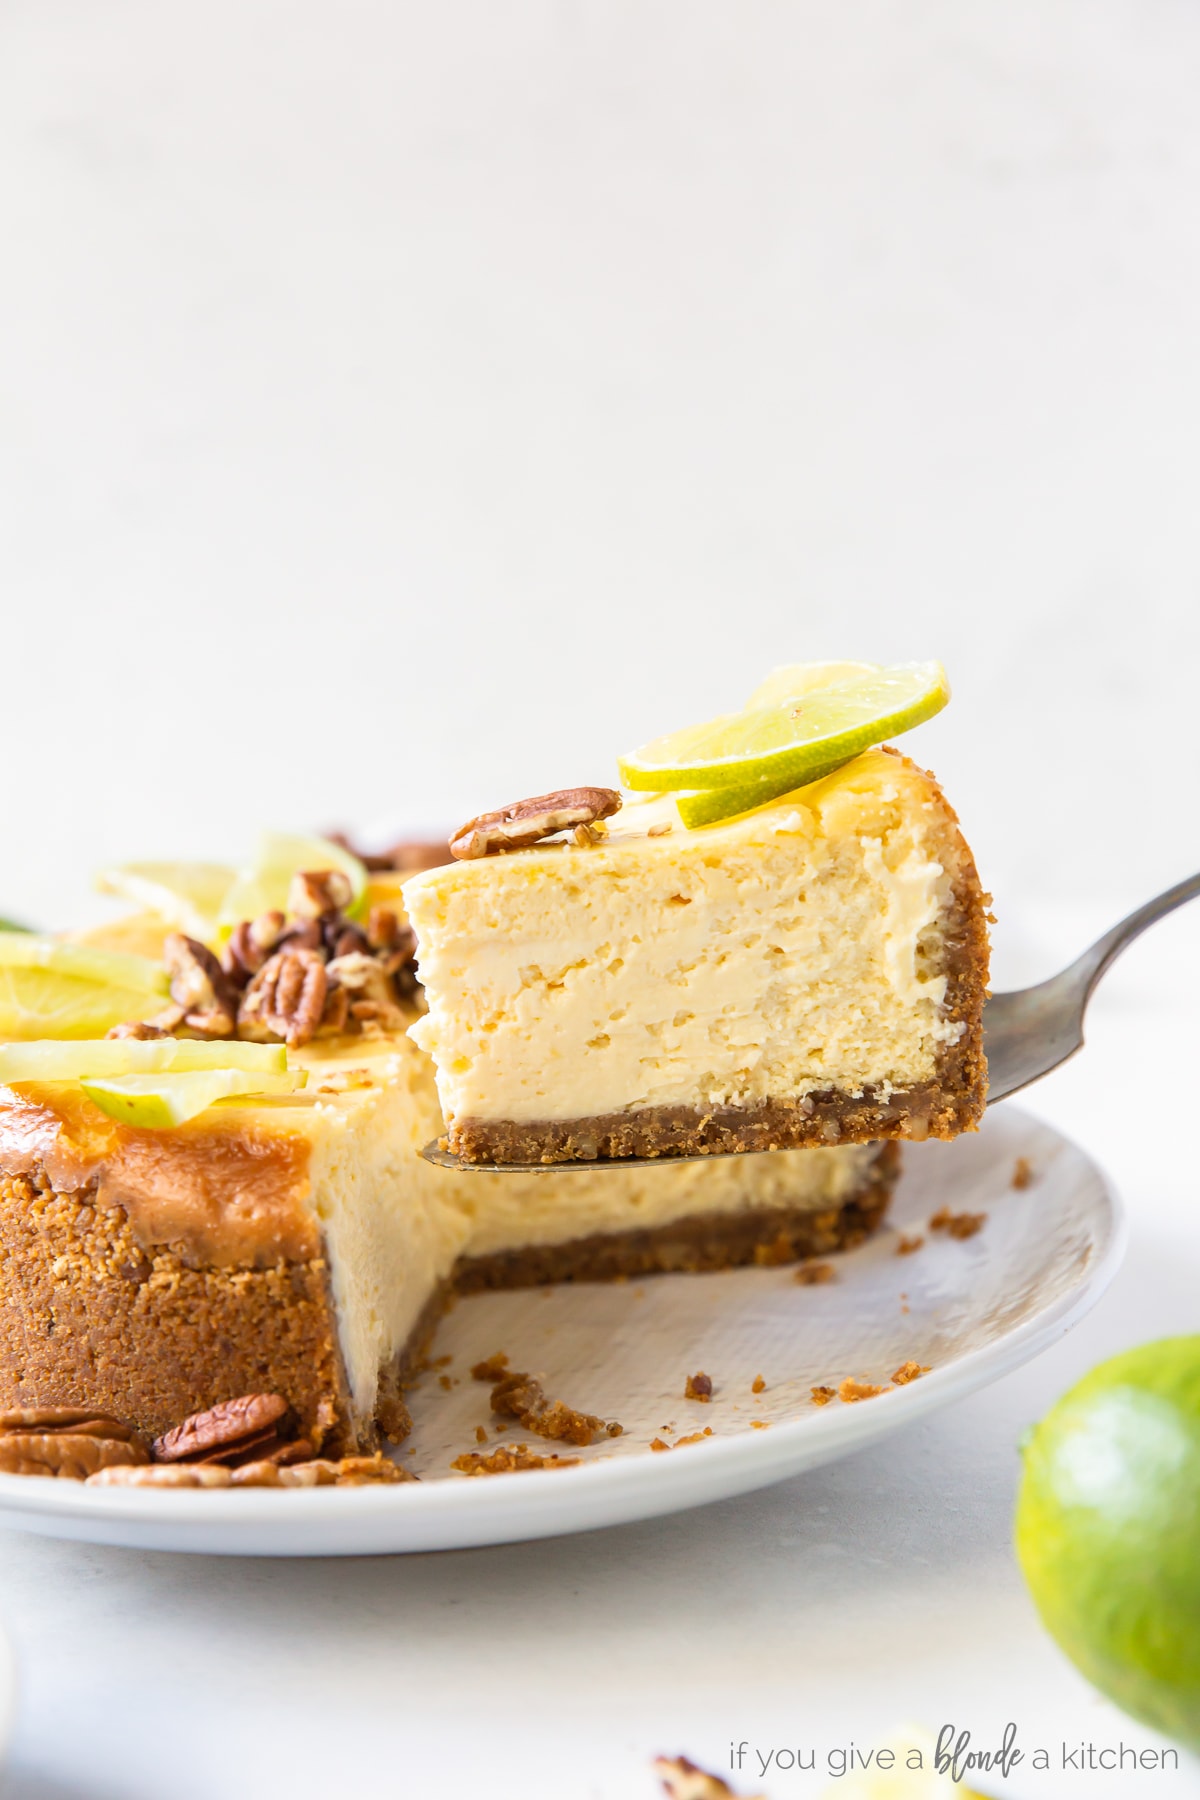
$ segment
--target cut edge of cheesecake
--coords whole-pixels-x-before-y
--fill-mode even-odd
[[[484,1164],[545,1163],[772,1151],[892,1139],[947,1139],[976,1128],[986,1105],[987,1072],[983,1046],[982,1016],[988,977],[987,896],[955,813],[934,776],[885,745],[868,756],[896,758],[908,774],[921,782],[935,820],[928,837],[949,880],[950,902],[940,917],[940,955],[928,973],[946,978],[940,1023],[949,1028],[937,1047],[932,1079],[904,1086],[864,1083],[857,1093],[833,1085],[793,1096],[779,1095],[746,1105],[644,1104],[578,1118],[507,1119],[449,1115],[444,1144],[465,1161]],[[421,890],[453,879],[453,869],[443,869],[408,884],[406,896],[421,917]],[[776,807],[806,800],[802,789],[771,804]],[[527,849],[498,860],[531,855]]]

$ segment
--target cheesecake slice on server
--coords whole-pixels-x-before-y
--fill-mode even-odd
[[[822,778],[722,822],[688,830],[670,793],[626,800],[608,790],[570,790],[475,820],[451,843],[461,859],[408,880],[404,888],[428,1010],[412,1034],[434,1060],[449,1147],[466,1161],[547,1162],[858,1144],[873,1140],[953,1136],[977,1124],[986,1098],[981,1016],[987,976],[986,900],[957,820],[934,778],[896,751],[873,747]],[[571,837],[546,841],[566,825]]]

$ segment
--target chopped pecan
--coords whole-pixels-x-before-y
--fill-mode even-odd
[[[285,917],[280,911],[270,911],[253,920],[244,920],[235,927],[222,955],[222,968],[233,984],[241,990],[257,974],[278,942],[285,926]]]
[[[661,1756],[656,1758],[653,1767],[661,1782],[669,1800],[735,1800],[734,1790],[720,1777],[706,1772],[683,1756],[670,1758]]]
[[[372,1022],[385,1029],[397,1030],[403,1027],[406,1018],[396,1003],[396,993],[390,977],[379,960],[369,954],[354,952],[334,959],[328,966],[328,977],[348,996],[348,1009],[350,1016],[361,1024]]]
[[[265,1393],[240,1396],[188,1417],[154,1442],[153,1451],[156,1461],[164,1463],[196,1462],[236,1463],[253,1449],[260,1460],[264,1450],[291,1441],[295,1435],[295,1420],[287,1400],[279,1394]]]
[[[102,1469],[116,1465],[146,1464],[150,1459],[141,1441],[126,1437],[114,1438],[66,1430],[37,1431],[6,1432],[0,1439],[0,1473],[84,1480]]]
[[[701,1370],[694,1375],[687,1376],[685,1384],[685,1397],[692,1400],[704,1402],[710,1402],[713,1394],[713,1385],[711,1377]]]
[[[272,1038],[283,1039],[292,1049],[309,1041],[321,1026],[329,986],[324,961],[316,951],[287,948],[271,956],[251,982],[242,999],[238,1014],[238,1028],[242,1036],[268,1042]]]
[[[473,859],[534,844],[560,831],[583,825],[589,826],[615,813],[623,803],[618,792],[606,788],[584,787],[561,790],[532,798],[474,818],[456,832],[449,842],[450,853],[457,859]]]
[[[319,920],[341,912],[349,905],[353,896],[353,889],[349,877],[340,869],[297,872],[292,878],[287,899],[287,912],[300,920]]]
[[[286,949],[297,950],[308,950],[318,953],[324,961],[327,955],[322,927],[320,921],[308,920],[291,925],[281,932],[274,947],[276,953]]]
[[[109,1029],[105,1036],[109,1039],[131,1039],[137,1041],[146,1041],[164,1038],[170,1035],[169,1031],[160,1024],[149,1021],[132,1021],[119,1024]]]
[[[355,953],[367,953],[369,949],[367,937],[361,928],[339,916],[336,915],[322,922],[322,928],[324,945],[331,959]]]
[[[164,942],[164,959],[170,978],[170,995],[176,1006],[183,1009],[182,1025],[198,1035],[219,1038],[233,1035],[237,1013],[237,994],[213,953],[200,941],[178,933],[171,933]]]
[[[403,874],[413,874],[444,865],[448,862],[446,840],[436,842],[403,840],[393,845],[384,853],[387,868]]]

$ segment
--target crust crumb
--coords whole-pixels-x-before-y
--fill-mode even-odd
[[[669,1451],[671,1446],[660,1437],[656,1437],[650,1441],[650,1449],[654,1452],[660,1452]]]
[[[921,1249],[925,1242],[924,1236],[915,1234],[910,1236],[901,1233],[894,1253],[898,1256],[907,1256],[915,1253]]]
[[[798,1285],[821,1285],[836,1280],[836,1270],[830,1262],[803,1262],[795,1271],[793,1278]]]
[[[837,1390],[840,1401],[851,1403],[877,1396],[887,1391],[886,1387],[859,1381],[852,1377],[846,1377]]]
[[[566,1441],[578,1446],[591,1445],[600,1435],[619,1436],[622,1429],[619,1424],[573,1409],[560,1400],[548,1401],[539,1381],[527,1372],[506,1373],[493,1388],[490,1401],[493,1411],[513,1417],[527,1429],[544,1438]]]
[[[987,1220],[987,1212],[973,1213],[968,1212],[952,1213],[948,1208],[942,1207],[929,1221],[930,1230],[943,1231],[956,1240],[966,1240],[977,1234]]]
[[[528,1470],[562,1468],[579,1465],[580,1459],[559,1457],[555,1452],[547,1456],[532,1451],[524,1444],[498,1446],[486,1455],[476,1452],[467,1452],[455,1459],[450,1466],[468,1477],[483,1476]]]
[[[711,1402],[713,1392],[713,1384],[710,1376],[701,1370],[694,1375],[690,1375],[686,1378],[684,1394],[685,1398],[705,1403]]]
[[[751,1420],[751,1429],[765,1429],[769,1428],[769,1422],[760,1420]]]
[[[894,1372],[891,1379],[894,1386],[903,1386],[913,1381],[923,1374],[930,1371],[931,1365],[920,1365],[917,1361],[909,1360]]]
[[[712,1427],[706,1427],[701,1430],[685,1436],[679,1437],[673,1447],[677,1448],[683,1445],[698,1443],[713,1435]]]
[[[815,1386],[810,1390],[812,1401],[815,1405],[823,1406],[828,1404],[837,1397],[837,1390],[828,1386]]]
[[[1011,1185],[1013,1189],[1022,1190],[1028,1188],[1034,1179],[1032,1166],[1028,1158],[1020,1155],[1015,1162],[1011,1179]]]
[[[472,1378],[478,1381],[495,1383],[504,1379],[508,1371],[509,1358],[506,1353],[498,1351],[487,1358],[473,1365],[470,1371]]]
[[[766,1387],[765,1378],[760,1374],[755,1376],[751,1386],[751,1390],[753,1394],[758,1394],[764,1391]]]

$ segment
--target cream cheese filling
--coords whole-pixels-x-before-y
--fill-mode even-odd
[[[435,1061],[442,1107],[448,1119],[567,1120],[667,1106],[743,1106],[835,1088],[857,1097],[868,1085],[884,1094],[934,1079],[939,1049],[962,1030],[942,1016],[947,982],[940,968],[940,923],[952,899],[952,880],[938,853],[946,816],[929,780],[903,759],[871,751],[837,774],[729,824],[686,833],[668,797],[627,805],[599,846],[552,845],[428,872],[405,884],[405,903],[419,936],[419,964],[429,1009],[412,1034]]]

